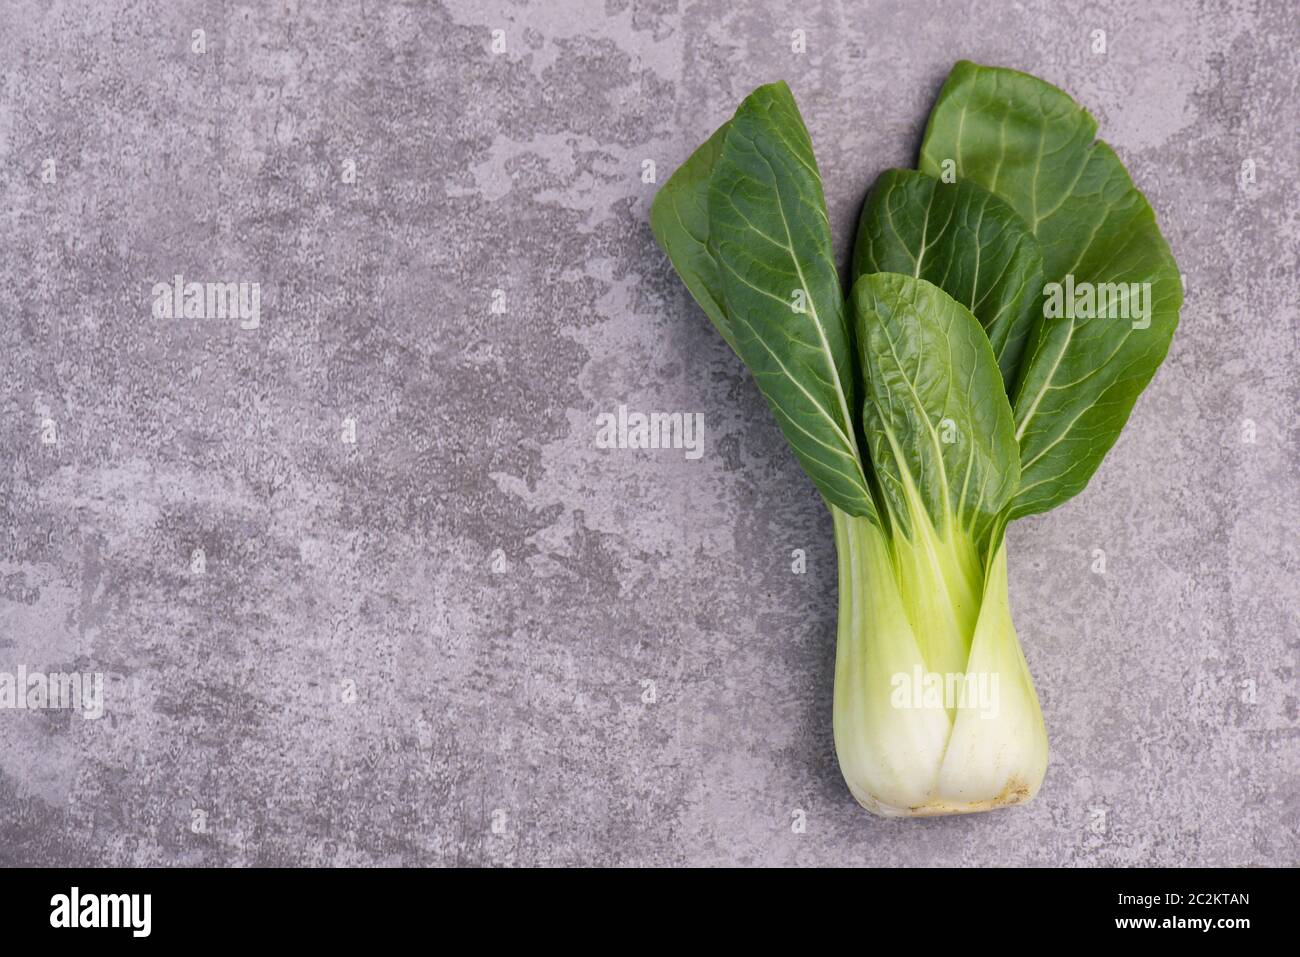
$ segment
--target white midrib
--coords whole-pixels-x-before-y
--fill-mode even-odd
[[[911,392],[914,404],[925,420],[936,459],[945,508],[951,513],[951,500],[940,438],[932,423],[912,380],[898,354],[888,329],[882,323],[881,327],[895,364]],[[886,427],[883,431],[888,437],[901,473],[906,471],[902,464],[906,461],[892,431]],[[885,418],[879,402],[875,402],[883,423]]]
[[[1019,443],[1033,418],[1040,403],[1049,388],[1071,342],[1075,326],[1072,322],[1064,342],[1049,373],[1045,378],[1042,385],[1021,422],[1017,427],[1015,435],[1016,441]]]
[[[780,187],[775,190],[777,202],[776,206],[781,217],[787,240],[786,247],[795,270],[817,332],[823,353],[834,378],[834,390],[839,403],[848,440],[851,448],[860,461],[861,457],[852,425],[853,421],[843,389],[839,370],[829,345],[816,305],[805,278],[797,255],[793,247],[793,238],[785,212]],[[777,179],[776,173],[770,162],[764,157],[776,183]]]
[[[827,421],[835,433],[845,440],[856,457],[858,453],[856,443],[840,424],[836,422],[822,403],[812,395],[799,379],[793,375],[780,356],[752,324],[742,316],[736,315],[734,320],[744,326],[774,361],[781,370],[782,374],[795,388],[799,390]],[[784,304],[785,302],[750,282],[736,271],[730,262],[724,260],[720,264],[725,268],[743,284],[757,292]]]
[[[919,278],[922,262],[926,254],[926,243],[928,231],[928,222],[930,213],[932,206],[932,202],[928,202],[926,208],[923,220],[923,227],[919,245],[918,252],[915,258],[915,265],[913,278]]]

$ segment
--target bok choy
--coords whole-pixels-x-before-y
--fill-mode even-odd
[[[977,811],[1028,801],[1043,782],[1049,749],[1039,704],[1009,609],[1005,533],[1009,521],[1054,508],[1085,488],[1168,349],[1181,306],[1181,276],[1149,206],[1112,150],[1096,138],[1096,122],[1064,92],[1023,73],[960,62],[946,81],[930,117],[917,170],[889,170],[879,177],[862,207],[847,298],[837,269],[821,182],[808,131],[785,83],[762,86],[679,168],[654,199],[651,229],[696,301],[752,373],[792,449],[831,511],[839,566],[839,611],[833,733],[841,770],[855,799],[877,815],[915,816]]]

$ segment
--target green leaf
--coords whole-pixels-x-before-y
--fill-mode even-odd
[[[935,103],[922,147],[920,170],[936,176],[950,160],[959,181],[972,181],[1005,199],[1027,223],[1041,247],[1046,281],[1099,291],[1109,300],[1112,289],[1136,290],[1138,309],[1131,300],[1128,318],[1089,316],[1046,318],[1036,326],[1026,350],[1015,400],[1016,433],[1021,447],[1021,487],[1008,512],[1011,518],[1049,510],[1082,490],[1121,431],[1138,397],[1164,358],[1177,323],[1182,294],[1180,273],[1151,209],[1112,150],[1096,138],[1096,121],[1064,92],[1040,80],[1015,71],[960,62],[953,70]],[[1150,293],[1141,309],[1143,289]]]
[[[1035,239],[1014,209],[988,191],[968,182],[944,183],[934,177],[912,170],[888,170],[877,179],[865,202],[859,224],[853,259],[854,277],[871,272],[894,272],[925,279],[943,289],[975,315],[989,338],[1009,396],[1013,396],[1023,347],[1037,316],[1041,316],[1042,258]]]
[[[658,192],[651,206],[650,222],[653,233],[688,289],[726,342],[736,351],[735,342],[722,305],[722,293],[717,264],[709,250],[708,188],[714,165],[730,123],[721,127],[689,157]]]
[[[758,88],[739,107],[714,157],[708,192],[708,248],[716,264],[721,308],[737,351],[752,372],[801,464],[829,502],[855,516],[875,516],[874,504],[858,448],[853,412],[856,406],[852,346],[833,251],[824,198],[809,136],[787,85],[778,83]]]
[[[957,529],[976,542],[999,530],[998,516],[1017,489],[1020,470],[1011,410],[988,338],[971,312],[933,283],[909,276],[883,272],[864,275],[854,286],[853,297],[866,390],[863,424],[879,484],[891,515],[909,537],[916,539],[922,530],[914,528],[918,502],[941,537],[948,540]]]

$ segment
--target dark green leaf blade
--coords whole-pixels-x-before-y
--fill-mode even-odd
[[[738,353],[750,369],[801,463],[828,502],[853,515],[875,516],[874,504],[859,453],[853,414],[856,399],[852,349],[821,184],[808,132],[786,84],[778,83],[758,88],[743,103],[730,123],[713,165],[708,198],[709,248],[717,266],[722,306]]]
[[[1011,411],[989,341],[972,313],[937,286],[925,280],[883,271],[862,276],[852,293],[866,387],[863,424],[880,487],[893,515],[909,536],[908,520],[914,511],[913,498],[919,498],[935,529],[946,535],[957,526],[977,541],[998,528],[998,516],[1018,488],[1019,460]]]
[[[869,272],[894,272],[925,279],[943,289],[975,315],[990,339],[1009,397],[1014,395],[1022,353],[1031,328],[1041,312],[1042,260],[1037,243],[1022,219],[1007,203],[972,182],[945,183],[935,177],[911,170],[888,170],[879,177],[867,197],[860,219],[853,258],[854,278]]]
[[[736,351],[735,341],[722,306],[722,294],[717,265],[708,247],[708,191],[715,161],[730,123],[723,125],[678,168],[657,194],[651,206],[650,221],[652,231],[689,291],[727,343]]]
[[[1151,209],[1110,147],[1096,140],[1096,121],[1064,92],[1040,80],[1015,71],[960,62],[950,74],[931,115],[921,153],[920,170],[937,176],[947,159],[953,162],[958,180],[970,180],[1002,197],[1022,216],[1040,243],[1046,281],[1090,288],[1109,298],[1111,289],[1146,290],[1146,309],[1130,307],[1128,317],[1075,316],[1047,319],[1036,325],[1027,348],[1014,407],[1022,464],[1022,485],[1008,512],[1012,518],[1049,510],[1081,491],[1119,435],[1137,399],[1168,351],[1182,299],[1181,275]]]

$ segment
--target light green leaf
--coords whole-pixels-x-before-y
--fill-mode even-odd
[[[809,136],[787,85],[778,83],[758,88],[739,107],[714,158],[708,197],[708,247],[717,266],[721,306],[736,349],[752,372],[800,462],[828,501],[852,515],[871,516],[876,512],[858,448],[853,412],[856,400],[851,339],[833,253],[825,202]]]
[[[973,313],[988,335],[1009,396],[1013,396],[1023,347],[1037,316],[1041,316],[1042,260],[1035,239],[1011,206],[984,189],[969,182],[947,183],[913,170],[888,170],[877,179],[865,202],[859,224],[853,259],[854,277],[870,272],[894,272],[925,279],[942,289]]]
[[[1096,121],[1064,92],[1040,80],[1015,71],[960,62],[952,71],[932,112],[922,148],[920,170],[937,176],[946,160],[953,161],[958,181],[970,180],[1005,199],[1027,223],[1042,248],[1045,281],[1101,292],[1115,313],[1127,305],[1127,317],[1079,316],[1046,319],[1036,326],[1026,350],[1014,408],[1022,465],[1021,487],[1008,512],[1011,518],[1049,510],[1082,490],[1121,431],[1138,397],[1164,358],[1177,323],[1182,294],[1180,274],[1151,209],[1112,150],[1096,139]],[[1110,299],[1113,291],[1133,289],[1137,296],[1126,303]]]
[[[717,155],[721,149],[729,123],[721,127],[691,155],[658,192],[651,206],[650,222],[653,233],[688,289],[727,343],[736,351],[734,339],[722,305],[722,294],[717,265],[708,248],[708,187]]]
[[[1016,491],[1020,470],[1011,411],[987,335],[970,311],[930,281],[884,271],[862,276],[854,286],[853,298],[866,390],[863,425],[880,486],[891,517],[914,540],[921,530],[915,528],[918,502],[941,538],[949,539],[958,530],[975,542],[999,531],[998,516]]]

